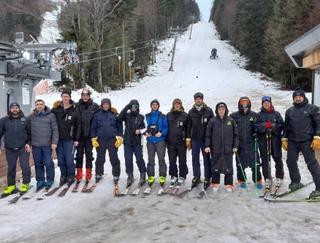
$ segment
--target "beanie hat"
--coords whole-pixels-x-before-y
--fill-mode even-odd
[[[296,96],[300,96],[305,97],[305,92],[300,88],[296,88],[292,95],[293,100]]]
[[[199,92],[198,92],[194,94],[194,99],[199,98],[203,99],[204,97],[203,93]]]
[[[103,98],[101,101],[101,106],[103,106],[103,104],[108,103],[111,108],[111,100],[107,98]]]
[[[156,103],[157,105],[158,103],[159,108],[160,106],[160,104],[158,100],[156,99],[155,99],[151,101],[150,106],[151,108],[152,104]]]
[[[20,110],[20,105],[16,102],[12,102],[10,105],[10,109],[15,106],[19,108]]]

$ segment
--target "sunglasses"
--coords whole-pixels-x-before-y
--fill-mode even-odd
[[[139,109],[139,105],[132,105],[131,108],[131,110],[135,111]]]

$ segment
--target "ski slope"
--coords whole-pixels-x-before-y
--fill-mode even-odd
[[[65,197],[59,198],[55,195],[42,201],[37,201],[35,197],[27,201],[20,201],[15,205],[8,205],[7,199],[0,200],[0,242],[140,242],[293,242],[319,242],[320,224],[320,207],[317,203],[277,204],[267,203],[258,197],[251,182],[248,193],[239,188],[233,193],[226,193],[222,186],[218,193],[209,192],[206,198],[200,200],[196,198],[197,191],[192,192],[182,199],[166,195],[159,197],[154,193],[146,197],[127,197],[114,198],[112,192],[112,179],[108,156],[105,168],[106,175],[101,183],[92,194],[74,193],[68,192]],[[188,111],[192,105],[194,92],[200,91],[205,94],[205,102],[213,108],[218,101],[226,101],[230,111],[236,111],[238,98],[246,94],[252,99],[253,110],[258,111],[260,107],[260,99],[262,95],[271,95],[276,108],[284,115],[285,109],[292,104],[291,92],[279,90],[275,84],[260,80],[260,73],[251,73],[242,68],[244,61],[228,43],[221,41],[212,23],[199,23],[194,25],[192,38],[190,41],[188,31],[179,37],[173,73],[168,71],[171,57],[168,55],[173,45],[173,39],[165,40],[160,46],[156,64],[150,68],[149,75],[141,81],[123,90],[102,94],[94,93],[93,98],[97,103],[104,97],[109,97],[116,108],[120,109],[132,99],[139,99],[143,113],[150,112],[149,102],[157,97],[161,104],[160,111],[169,112],[173,98],[180,97],[183,101],[184,106]],[[119,151],[122,169],[120,184],[123,189],[127,178],[124,171],[123,147]],[[46,100],[49,107],[61,95],[54,93],[38,97]],[[310,181],[310,175],[307,170],[305,163],[301,160],[299,164],[304,181]],[[214,47],[218,49],[219,60],[209,60],[210,50]],[[186,184],[189,185],[192,176],[191,155],[188,151],[189,176]],[[80,90],[72,93],[73,100],[79,100]],[[310,186],[300,196],[308,194],[314,187]],[[288,174],[286,169],[285,186],[289,183]],[[56,173],[56,180],[60,179],[58,167]],[[135,177],[138,178],[138,170],[135,166]],[[250,171],[246,170],[250,181]],[[147,161],[146,150],[144,146],[145,157]]]

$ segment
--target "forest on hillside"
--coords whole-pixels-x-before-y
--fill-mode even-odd
[[[247,68],[254,71],[259,71],[266,74],[286,87],[293,88],[300,86],[306,89],[310,89],[312,75],[311,71],[303,70],[295,68],[287,56],[284,50],[285,46],[306,32],[320,23],[320,0],[219,0],[215,0],[210,19],[213,20],[220,34],[222,39],[230,41],[240,52],[248,58]]]

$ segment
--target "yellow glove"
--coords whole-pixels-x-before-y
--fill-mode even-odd
[[[123,138],[120,136],[116,136],[116,138],[115,147],[118,148],[123,144]]]
[[[94,148],[98,148],[99,146],[98,138],[96,137],[91,139],[92,145]]]
[[[282,145],[281,143],[282,148],[286,151],[288,150],[288,139],[287,138],[283,138],[281,139]]]
[[[192,147],[191,142],[191,138],[186,138],[186,142],[185,140],[186,144],[186,146],[188,150],[191,150]]]
[[[313,140],[310,146],[314,151],[319,151],[320,149],[320,136],[315,136],[314,135]]]

